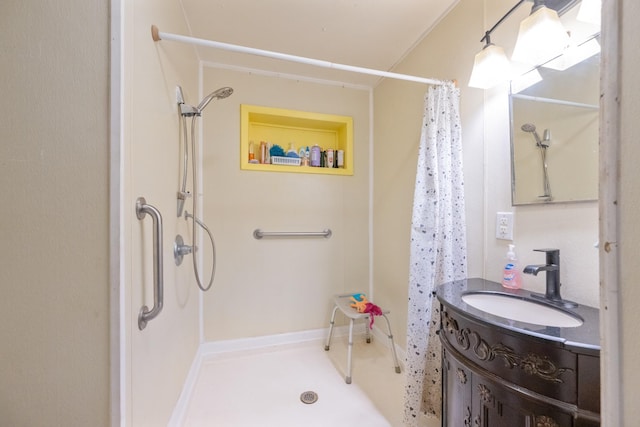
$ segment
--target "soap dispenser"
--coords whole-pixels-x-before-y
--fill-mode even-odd
[[[517,261],[517,257],[515,253],[515,245],[509,244],[509,248],[506,257],[506,261],[503,273],[502,283],[503,287],[510,289],[521,289],[521,281],[520,272],[518,269]]]

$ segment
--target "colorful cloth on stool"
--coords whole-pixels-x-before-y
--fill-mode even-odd
[[[368,301],[365,295],[366,294],[359,293],[351,295],[350,299],[354,302],[350,306],[360,313],[370,314],[369,315],[370,320],[369,327],[371,330],[374,322],[374,316],[382,315],[382,311],[380,307]]]

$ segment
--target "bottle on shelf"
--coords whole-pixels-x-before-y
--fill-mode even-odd
[[[256,163],[254,149],[254,145],[253,141],[250,141],[249,146],[249,150],[248,159],[250,163]]]
[[[264,164],[268,162],[266,161],[267,157],[267,145],[265,141],[261,141],[260,144],[260,160],[259,158],[260,163]]]
[[[320,147],[316,144],[311,148],[310,153],[310,166],[316,167],[320,167],[321,163],[321,151]]]
[[[298,153],[295,148],[295,144],[293,142],[289,142],[289,147],[287,151],[286,156],[291,157],[298,157]]]

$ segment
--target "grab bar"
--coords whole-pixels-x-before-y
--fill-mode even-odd
[[[154,206],[147,204],[143,197],[139,197],[136,202],[136,215],[139,220],[143,220],[147,213],[151,215],[153,222],[153,266],[154,288],[154,306],[150,311],[145,304],[140,310],[138,318],[138,325],[140,330],[144,329],[149,321],[153,319],[159,314],[163,307],[163,261],[162,257],[163,253],[162,246],[163,239],[162,226],[162,217],[159,211]]]
[[[320,232],[266,232],[259,229],[255,229],[253,233],[254,239],[261,239],[264,237],[284,237],[282,238],[291,237],[293,238],[298,237],[320,237],[329,238],[332,236],[332,232],[330,229],[326,229]]]

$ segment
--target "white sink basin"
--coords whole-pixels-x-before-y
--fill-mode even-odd
[[[576,327],[582,325],[583,321],[581,319],[562,310],[545,304],[539,303],[533,300],[523,299],[521,297],[497,293],[470,293],[462,296],[463,302],[479,310],[507,319],[544,326],[561,327]]]

